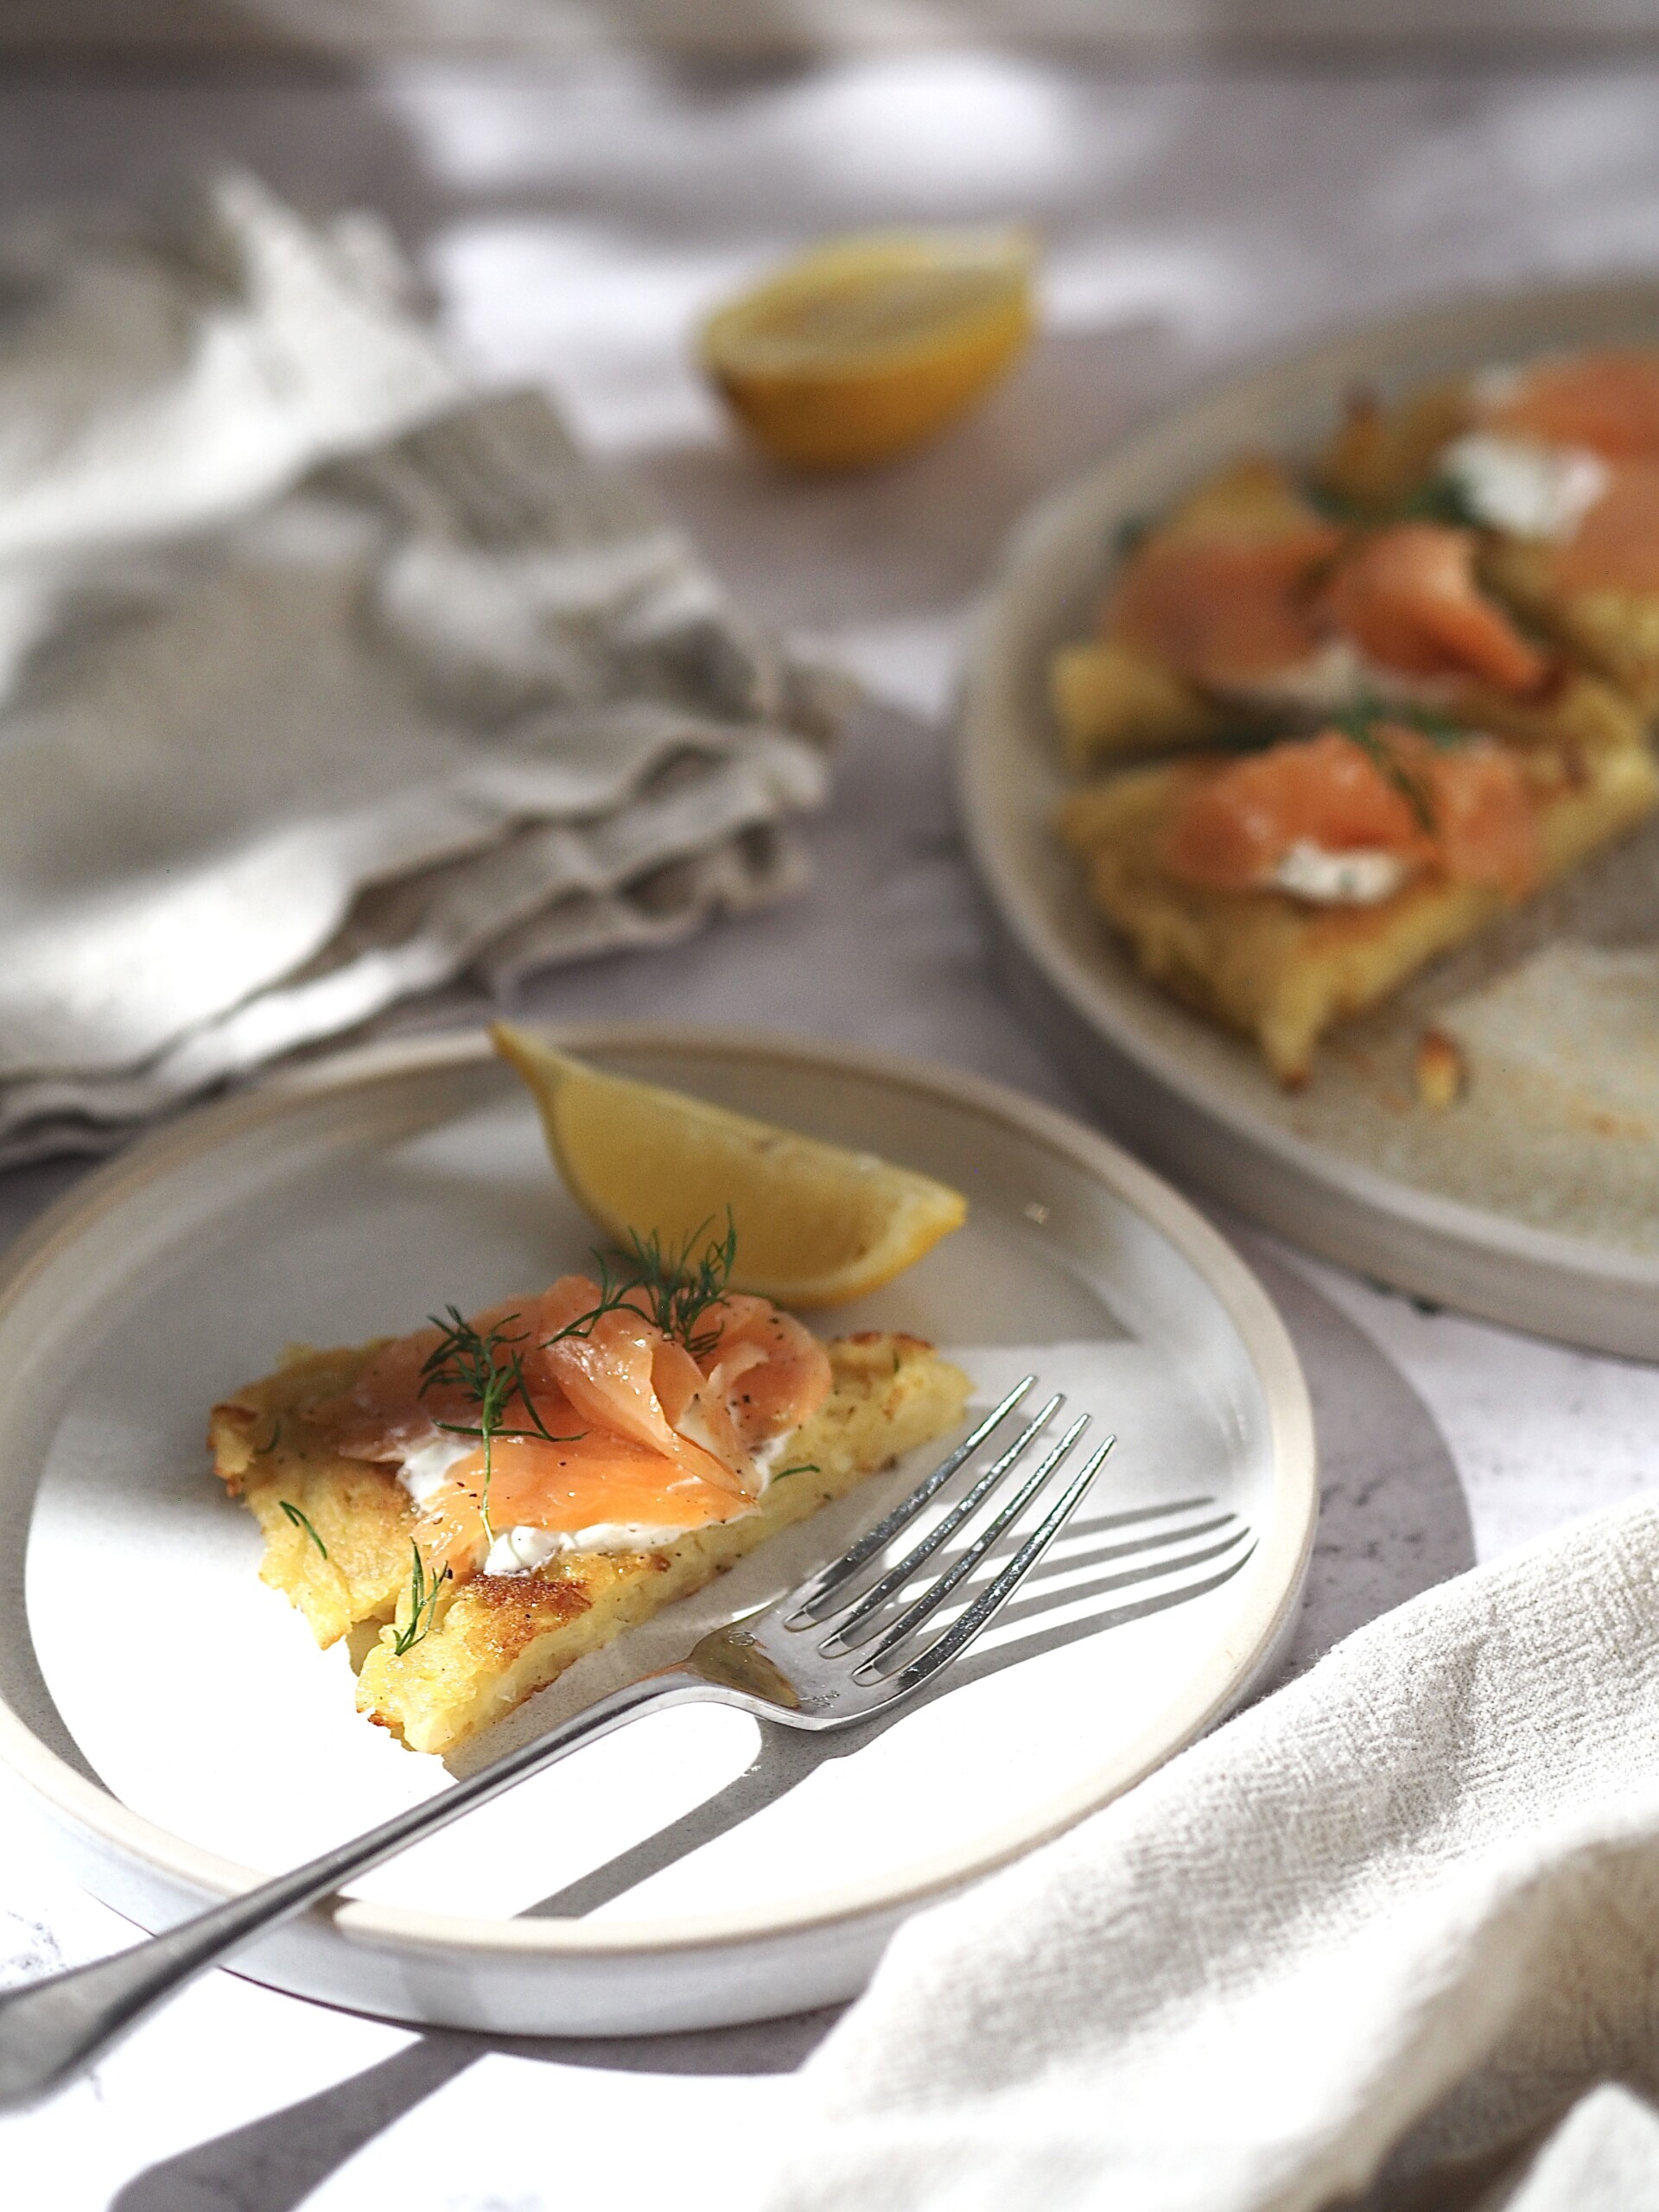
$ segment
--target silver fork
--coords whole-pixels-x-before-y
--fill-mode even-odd
[[[111,1957],[0,1994],[0,2111],[25,2107],[76,2078],[137,2023],[200,1973],[362,1873],[588,1743],[663,1705],[715,1700],[796,1729],[833,1730],[859,1722],[916,1693],[969,1646],[1047,1549],[1087,1491],[1116,1440],[1109,1437],[1092,1451],[1000,1570],[931,1643],[918,1643],[918,1631],[1054,1480],[1090,1426],[1087,1414],[1071,1421],[1003,1501],[992,1508],[992,1497],[1049,1433],[1064,1402],[1057,1395],[1023,1423],[989,1466],[896,1564],[864,1587],[864,1573],[990,1440],[1035,1385],[1027,1375],[914,1491],[828,1567],[766,1608],[702,1637],[685,1662],[629,1685],[427,1801],[273,1880]],[[880,1617],[925,1564],[957,1536],[966,1540],[960,1554],[893,1618]]]

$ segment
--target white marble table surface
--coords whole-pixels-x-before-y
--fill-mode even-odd
[[[1579,73],[1094,74],[1052,60],[940,52],[740,76],[601,59],[566,72],[410,66],[365,79],[17,75],[0,82],[0,215],[68,194],[130,194],[182,163],[232,156],[314,207],[378,206],[418,256],[448,330],[483,378],[544,379],[594,444],[631,457],[759,612],[842,653],[873,692],[846,745],[835,804],[813,830],[817,887],[793,905],[664,954],[608,961],[548,980],[532,1011],[775,1024],[938,1057],[1077,1109],[1064,1081],[1000,1001],[949,807],[943,736],[954,657],[972,595],[1014,517],[1146,409],[1245,353],[1399,302],[1659,261],[1659,67],[1625,61]],[[537,2211],[601,2201],[610,2212],[743,2205],[789,2126],[796,2072],[830,2018],[637,2043],[504,2044],[337,2014],[220,1973],[200,1984],[54,2106],[0,2127],[3,2200],[20,2212]],[[1311,1600],[1294,1664],[1417,1589],[1659,1477],[1659,1371],[1528,1341],[1394,1298],[1246,1235],[1299,1342],[1319,1407],[1326,1503]],[[1044,336],[1030,361],[970,424],[881,476],[808,486],[782,482],[730,444],[685,362],[687,317],[779,249],[833,227],[1014,215],[1035,221],[1050,243]],[[0,1794],[0,1978],[97,1955],[131,1933],[60,1872],[26,1805]],[[0,1182],[0,1230],[9,1234],[73,1173],[46,1168]]]

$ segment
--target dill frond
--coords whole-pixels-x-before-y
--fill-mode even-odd
[[[1118,521],[1110,533],[1110,549],[1120,563],[1130,559],[1152,531],[1154,525],[1151,517],[1136,513],[1126,516]]]
[[[290,1524],[302,1529],[325,1560],[329,1557],[327,1547],[306,1514],[289,1500],[283,1499],[278,1502]]]
[[[560,1436],[549,1430],[532,1398],[524,1369],[522,1347],[530,1340],[527,1329],[512,1333],[509,1325],[521,1318],[512,1313],[486,1334],[479,1332],[452,1304],[445,1308],[445,1318],[429,1316],[431,1325],[441,1331],[441,1340],[422,1366],[421,1393],[440,1387],[453,1387],[471,1401],[479,1414],[475,1423],[441,1421],[435,1425],[445,1433],[478,1440],[485,1458],[479,1508],[487,1544],[495,1541],[489,1510],[493,1444],[499,1438],[536,1439],[550,1443],[575,1442],[582,1435]],[[515,1401],[522,1405],[529,1427],[508,1427],[503,1416]]]
[[[479,1508],[487,1544],[495,1541],[489,1509],[494,1443],[498,1438],[536,1439],[553,1444],[579,1442],[586,1431],[565,1437],[550,1431],[531,1395],[523,1363],[530,1331],[512,1329],[521,1316],[512,1313],[486,1332],[480,1332],[453,1304],[428,1318],[441,1338],[422,1365],[420,1391],[454,1388],[478,1410],[475,1422],[440,1421],[435,1425],[448,1433],[478,1440],[485,1457]],[[565,1340],[588,1338],[606,1313],[628,1308],[652,1320],[697,1359],[715,1348],[720,1330],[698,1329],[699,1322],[726,1294],[736,1250],[736,1233],[728,1206],[725,1236],[712,1240],[694,1261],[692,1250],[710,1226],[705,1221],[672,1253],[665,1251],[658,1235],[631,1236],[628,1256],[620,1274],[599,1254],[600,1295],[595,1304],[537,1344],[544,1351]],[[505,1417],[514,1405],[522,1407],[526,1426],[508,1427]]]
[[[1427,836],[1435,835],[1436,825],[1429,795],[1425,787],[1378,734],[1376,724],[1386,720],[1419,728],[1421,725],[1410,708],[1399,709],[1368,695],[1333,718],[1334,725],[1365,753],[1386,780],[1404,798],[1418,824]]]
[[[679,1341],[694,1358],[701,1358],[719,1343],[720,1330],[699,1330],[699,1321],[726,1297],[737,1249],[737,1236],[730,1206],[727,1207],[725,1236],[712,1239],[694,1261],[693,1249],[713,1225],[706,1219],[685,1238],[677,1252],[668,1252],[656,1230],[645,1237],[632,1232],[629,1238],[630,1287],[644,1294],[651,1317],[664,1334]]]
[[[542,1350],[569,1339],[585,1339],[590,1337],[597,1322],[608,1313],[632,1307],[637,1310],[634,1294],[639,1286],[630,1274],[613,1278],[609,1261],[597,1251],[593,1255],[600,1272],[600,1296],[595,1304],[540,1342]]]
[[[1422,482],[1397,505],[1391,520],[1430,522],[1465,528],[1483,528],[1484,518],[1471,505],[1464,486],[1450,474],[1434,474]]]
[[[433,1625],[436,1602],[444,1584],[451,1579],[451,1570],[447,1563],[439,1575],[430,1577],[417,1545],[411,1540],[412,1567],[409,1595],[409,1611],[404,1626],[394,1633],[393,1649],[396,1656],[404,1656],[429,1634]]]

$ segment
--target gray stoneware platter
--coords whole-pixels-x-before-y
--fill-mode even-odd
[[[1201,1185],[1298,1243],[1408,1292],[1533,1332],[1625,1355],[1659,1357],[1659,825],[1651,825],[1426,975],[1388,1007],[1338,1032],[1305,1092],[1281,1092],[1247,1046],[1186,1012],[1143,982],[1086,904],[1078,872],[1052,835],[1053,811],[1066,785],[1045,694],[1046,665],[1057,644],[1089,635],[1122,524],[1159,511],[1205,474],[1242,453],[1309,454],[1336,423],[1344,396],[1358,388],[1389,394],[1439,377],[1565,347],[1659,340],[1659,285],[1631,282],[1464,304],[1382,323],[1225,384],[1116,444],[1090,473],[1040,505],[1014,536],[985,599],[970,645],[957,722],[957,790],[969,851],[997,921],[1005,969],[1015,995],[1116,1133],[1161,1168]],[[1432,1116],[1413,1098],[1409,1053],[1426,1021],[1477,1001],[1529,964],[1557,995],[1549,1016],[1571,1027],[1572,967],[1552,976],[1548,961],[1565,944],[1589,961],[1637,962],[1652,1007],[1631,1060],[1589,1077],[1532,1096],[1480,1089],[1448,1115]],[[1543,1033],[1536,1051],[1553,1078],[1560,1063]]]
[[[852,1995],[906,1913],[980,1877],[1103,1804],[1217,1720],[1274,1665],[1295,1616],[1318,1511],[1310,1402],[1287,1335],[1255,1278],[1213,1230],[1160,1179],[1085,1128],[983,1081],[868,1052],[753,1034],[607,1027],[559,1033],[594,1062],[919,1166],[968,1192],[969,1223],[887,1290],[819,1319],[826,1332],[898,1325],[931,1338],[962,1358],[986,1402],[1030,1363],[1122,1440],[1083,1516],[941,1693],[862,1734],[777,1741],[719,1707],[665,1712],[590,1747],[260,1944],[242,1970],[277,1987],[404,2019],[512,2032],[617,2035],[775,2017]],[[8,1535],[0,1651],[0,1755],[35,1789],[88,1887],[145,1927],[158,1928],[444,1784],[445,1770],[356,1718],[344,1646],[321,1654],[283,1598],[257,1581],[257,1532],[211,1478],[201,1436],[213,1399],[271,1366],[289,1341],[346,1342],[412,1326],[448,1300],[468,1309],[585,1263],[593,1236],[549,1168],[530,1099],[476,1033],[372,1047],[315,1064],[179,1121],[87,1179],[8,1255],[0,1284],[0,1505]],[[505,1726],[524,1730],[682,1653],[703,1629],[765,1602],[833,1554],[923,1470],[912,1464],[772,1541],[715,1586],[585,1661]]]

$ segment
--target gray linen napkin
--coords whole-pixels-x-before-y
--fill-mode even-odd
[[[314,230],[245,177],[227,177],[145,226],[36,232],[0,261],[0,1162],[106,1141],[136,1120],[466,975],[499,991],[549,961],[680,935],[711,913],[779,895],[801,872],[785,822],[824,796],[827,694],[743,621],[688,543],[621,480],[582,459],[539,395],[469,397],[395,292],[395,262],[365,228]]]
[[[1638,1501],[1429,1592],[1351,1637],[1305,1677],[1249,1710],[1062,1841],[906,1926],[863,1998],[808,2064],[799,2145],[767,2202],[778,2212],[1307,2212],[1332,2204],[1535,2212],[1633,2212],[1658,2205],[1659,1948],[1659,1503]]]

